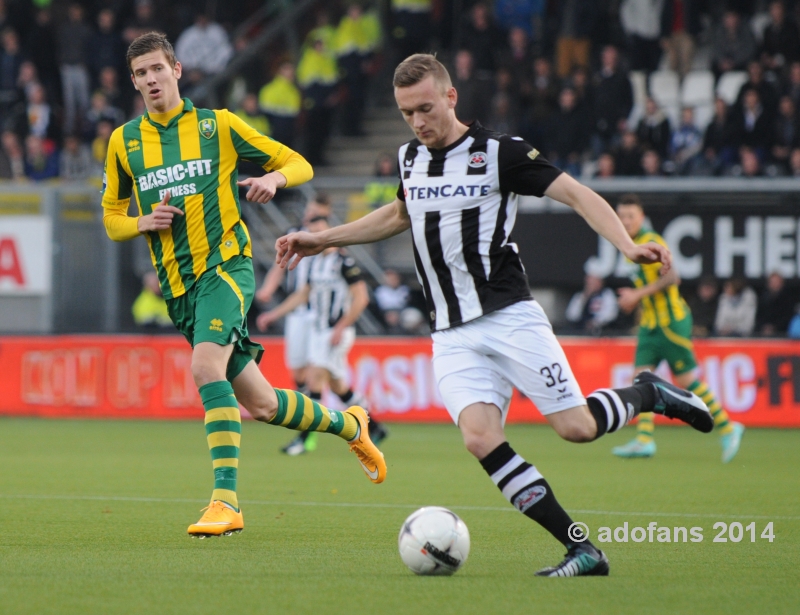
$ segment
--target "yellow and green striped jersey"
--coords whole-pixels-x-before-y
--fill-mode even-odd
[[[237,186],[239,158],[255,162],[268,172],[281,167],[294,152],[289,148],[261,134],[228,110],[197,109],[188,99],[183,99],[183,109],[163,125],[145,114],[116,129],[110,139],[104,179],[103,206],[108,211],[127,209],[131,196],[135,195],[140,215],[150,214],[169,190],[171,197],[169,204],[184,211],[185,216],[175,216],[170,229],[145,233],[165,300],[185,294],[203,272],[237,255],[251,256],[251,244],[248,231],[242,219]]]
[[[640,326],[644,328],[651,329],[668,327],[671,323],[683,320],[690,312],[688,306],[680,294],[677,284],[673,284],[663,290],[642,299]],[[637,272],[631,277],[636,288],[641,288],[658,280],[661,263],[639,265]],[[634,239],[636,245],[652,242],[668,247],[663,238],[651,230],[642,229]]]

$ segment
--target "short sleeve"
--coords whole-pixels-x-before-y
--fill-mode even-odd
[[[363,276],[360,268],[351,256],[344,256],[342,263],[342,275],[349,286],[352,285],[363,280]]]
[[[539,151],[523,140],[514,137],[502,136],[499,145],[498,160],[500,187],[501,191],[533,196],[542,197],[549,186],[563,172],[543,157]]]

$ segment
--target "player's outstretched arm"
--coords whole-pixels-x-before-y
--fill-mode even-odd
[[[608,203],[594,191],[578,182],[567,174],[562,172],[550,185],[545,192],[545,195],[569,206],[579,213],[596,232],[608,240],[624,255],[633,262],[640,264],[663,263],[662,272],[666,273],[671,267],[671,254],[668,248],[652,242],[640,245],[636,245],[627,233],[617,215]]]
[[[276,262],[282,267],[294,269],[302,258],[317,254],[329,247],[342,247],[376,242],[399,234],[410,228],[410,221],[405,202],[395,198],[395,201],[376,210],[356,221],[317,233],[297,232],[279,238],[276,243]]]
[[[271,310],[258,316],[256,324],[259,331],[264,331],[268,328],[270,324],[278,320],[288,314],[301,305],[308,302],[310,287],[306,285],[291,294],[280,304]]]
[[[285,270],[276,264],[271,267],[266,276],[260,288],[256,291],[255,296],[258,301],[266,303],[270,301],[274,293],[283,281],[285,276]]]

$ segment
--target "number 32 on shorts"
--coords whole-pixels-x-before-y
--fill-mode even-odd
[[[562,384],[569,381],[562,376],[562,366],[558,363],[554,363],[549,366],[545,366],[538,371],[546,378],[546,385],[549,389],[557,384]]]

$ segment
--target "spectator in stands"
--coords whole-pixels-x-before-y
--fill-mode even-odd
[[[788,79],[784,89],[784,93],[792,98],[796,108],[800,109],[800,62],[793,62],[790,66],[788,72]]]
[[[484,124],[488,122],[489,115],[491,108],[491,83],[475,78],[473,55],[468,49],[462,49],[456,53],[454,62],[453,85],[459,93],[458,117],[460,121],[468,123],[477,120]]]
[[[22,99],[22,94],[18,88],[18,80],[21,66],[24,59],[20,48],[18,35],[12,28],[6,28],[0,35],[2,42],[2,51],[0,51],[0,117],[5,121],[14,108]]]
[[[2,145],[2,155],[0,155],[0,176],[4,179],[17,180],[21,180],[25,179],[25,166],[24,153],[19,141],[18,135],[10,130],[4,130],[0,136],[0,142]]]
[[[190,82],[197,82],[208,76],[214,75],[221,72],[225,67],[233,54],[233,49],[229,41],[227,33],[221,25],[210,20],[206,14],[201,12],[196,15],[194,24],[181,33],[176,42],[175,51],[177,59],[181,62],[184,71]]]
[[[62,179],[70,181],[84,180],[93,176],[96,166],[92,158],[90,149],[75,135],[67,135],[64,139],[63,149],[60,154],[59,163],[59,175]]]
[[[744,92],[742,110],[735,116],[734,133],[735,145],[743,146],[754,149],[760,160],[764,160],[772,144],[773,134],[773,125],[761,102],[757,89],[749,89]]]
[[[681,124],[671,137],[670,155],[677,174],[684,175],[690,174],[702,149],[703,143],[703,136],[694,122],[694,110],[690,107],[683,107],[681,114]]]
[[[559,109],[550,125],[551,129],[546,141],[548,145],[548,159],[574,177],[580,177],[582,156],[589,143],[588,134],[589,119],[587,111],[577,105],[577,98],[574,91],[569,87],[562,89],[559,98]]]
[[[54,125],[51,108],[46,99],[46,94],[44,88],[41,84],[35,83],[28,89],[27,118],[30,133],[43,139],[56,137],[54,129]]]
[[[707,127],[704,135],[703,144],[704,159],[702,163],[703,169],[698,165],[695,169],[696,174],[709,175],[717,175],[735,163],[736,157],[736,130],[729,113],[729,109],[724,100],[718,97],[715,101],[715,113],[711,122]]]
[[[385,283],[377,287],[374,293],[376,302],[382,316],[384,322],[390,330],[397,330],[400,326],[400,316],[402,311],[408,307],[410,298],[410,290],[408,286],[402,283],[402,279],[397,271],[388,268],[384,273]]]
[[[58,177],[59,168],[58,158],[57,154],[52,147],[48,150],[46,142],[36,135],[30,134],[25,141],[25,174],[30,180],[39,181]]]
[[[653,149],[648,149],[643,152],[641,164],[644,176],[650,178],[660,177],[664,176],[661,157],[657,151]]]
[[[241,108],[234,113],[252,127],[264,135],[270,136],[270,125],[267,117],[259,109],[257,96],[253,93],[247,93],[242,101]]]
[[[662,52],[661,41],[661,17],[664,4],[664,0],[622,0],[620,7],[620,17],[623,29],[628,39],[629,56],[632,70],[643,70],[649,73],[656,70],[659,64]]]
[[[432,0],[391,0],[392,20],[392,33],[398,58],[396,63],[415,53],[427,52],[430,34]]]
[[[307,35],[303,46],[312,46],[315,40],[322,40],[326,48],[331,48],[333,44],[336,28],[332,25],[329,10],[322,8],[316,12],[315,19],[315,26]]]
[[[91,43],[90,65],[92,70],[93,83],[99,84],[101,71],[107,67],[113,68],[116,72],[126,69],[124,62],[126,48],[121,35],[115,29],[115,13],[110,9],[103,9],[98,14],[97,20],[98,30],[93,35]]]
[[[692,313],[693,321],[692,333],[694,337],[706,337],[711,334],[718,309],[719,297],[719,287],[717,280],[714,276],[706,276],[701,279],[694,295],[689,297],[688,303]]]
[[[106,119],[101,119],[96,126],[96,133],[91,143],[91,149],[92,157],[95,163],[95,169],[101,172],[104,166],[107,154],[109,140],[114,129],[113,123]]]
[[[597,167],[594,176],[597,179],[609,179],[615,177],[615,165],[616,165],[614,157],[608,153],[602,153],[597,161]]]
[[[126,44],[130,44],[134,39],[141,35],[151,31],[164,31],[163,26],[156,16],[155,13],[152,0],[136,0],[135,11],[134,17],[126,23],[125,27],[122,34]]]
[[[800,339],[800,303],[795,308],[795,314],[791,320],[788,329],[788,337],[791,339]]]
[[[617,318],[619,311],[616,295],[612,289],[606,287],[602,278],[588,273],[585,278],[583,291],[574,294],[569,303],[565,315],[567,320],[570,324],[573,331],[594,335],[598,335]]]
[[[105,95],[107,103],[112,107],[121,109],[126,116],[131,106],[131,99],[130,92],[136,91],[127,88],[123,91],[119,86],[119,74],[127,75],[127,67],[126,72],[120,73],[113,66],[106,66],[100,70],[99,77],[99,83],[97,91],[101,92]]]
[[[754,330],[757,305],[757,297],[755,291],[749,287],[743,278],[733,278],[723,283],[723,292],[720,298],[714,326],[715,334],[723,336],[750,336]]]
[[[795,312],[795,306],[800,298],[796,289],[787,288],[784,277],[778,272],[774,271],[767,278],[766,287],[759,298],[756,319],[756,330],[759,334],[769,336],[784,335],[787,331],[791,320]]]
[[[29,98],[31,89],[37,86],[42,85],[38,75],[38,71],[34,63],[29,60],[24,60],[20,66],[17,81],[17,87],[21,94],[27,99]]]
[[[748,24],[742,20],[739,14],[735,10],[727,9],[723,15],[722,21],[714,29],[711,35],[711,51],[712,69],[718,79],[722,73],[734,70],[743,70],[748,62],[756,56],[756,42]]]
[[[336,89],[338,81],[338,72],[336,60],[326,47],[323,38],[318,38],[304,51],[297,69],[297,79],[303,93],[303,104],[306,111],[306,142],[304,146],[305,157],[313,165],[325,165],[324,151],[331,132],[333,117],[337,104]]]
[[[57,56],[57,35],[53,23],[50,8],[41,8],[36,13],[34,20],[27,29],[24,46],[26,55],[34,64],[37,70],[39,80],[45,88],[48,100],[57,104],[61,99],[60,79]]]
[[[342,81],[346,89],[347,98],[345,103],[348,111],[342,118],[342,133],[347,136],[363,136],[361,124],[366,103],[372,58],[380,42],[380,23],[374,11],[365,12],[359,4],[355,2],[349,5],[346,15],[342,17],[334,35],[332,46],[343,77]]]
[[[670,70],[676,71],[683,78],[692,68],[695,46],[694,35],[698,33],[698,27],[694,17],[693,4],[696,0],[665,0],[661,20],[662,44],[667,54],[667,64]]]
[[[800,33],[796,24],[786,16],[786,7],[782,0],[770,2],[769,7],[770,22],[763,32],[763,40],[760,50],[761,61],[766,68],[772,70],[779,70],[785,66],[800,59]]]
[[[656,102],[653,98],[648,97],[645,106],[645,112],[637,127],[637,135],[642,146],[656,150],[662,159],[667,156],[671,141],[671,130],[669,121]]]
[[[547,6],[546,0],[495,0],[494,5],[496,21],[501,28],[509,32],[515,29],[520,29],[529,41],[540,39],[543,31],[543,21]]]
[[[558,107],[559,86],[556,80],[553,76],[551,64],[547,59],[542,57],[534,60],[534,75],[530,95],[522,99],[524,122],[524,136],[537,147],[544,150],[548,148],[545,142],[547,122],[552,118]]]
[[[596,143],[592,146],[596,154],[606,150],[612,145],[612,141],[619,131],[624,131],[626,121],[633,105],[633,90],[627,74],[619,68],[619,54],[616,48],[610,45],[603,48],[601,55],[601,69],[595,76],[594,91],[594,106],[596,121],[594,132]]]
[[[578,105],[590,110],[592,117],[594,116],[593,101],[594,95],[589,71],[587,67],[578,66],[573,69],[572,73],[567,81],[570,87],[574,90],[578,100]]]
[[[742,109],[744,104],[744,97],[749,90],[753,89],[758,92],[761,102],[768,117],[772,118],[777,111],[778,97],[778,93],[775,87],[765,79],[763,66],[757,61],[752,61],[747,64],[748,81],[743,84],[737,97],[736,106],[738,109]]]
[[[643,174],[641,163],[643,153],[636,132],[628,130],[623,133],[620,143],[613,151],[617,175],[622,176],[639,176]]]
[[[459,41],[461,48],[469,50],[472,56],[475,76],[478,80],[487,82],[492,79],[500,50],[505,46],[504,35],[495,24],[488,6],[485,2],[479,1],[473,5],[466,18],[462,23]]]
[[[294,147],[296,125],[301,106],[302,94],[295,84],[295,69],[292,63],[288,61],[283,61],[273,79],[262,88],[259,93],[259,107],[266,115],[272,131],[271,136],[277,141],[290,147]]]
[[[728,170],[728,175],[738,177],[743,177],[750,178],[764,176],[764,171],[759,158],[753,149],[744,146],[739,149],[739,162],[731,166]]]
[[[84,120],[84,137],[88,142],[96,134],[98,124],[102,121],[109,121],[114,129],[124,123],[124,113],[119,109],[110,105],[104,93],[98,90],[91,97],[91,105]]]
[[[782,172],[788,172],[790,154],[793,148],[800,147],[800,126],[798,126],[798,118],[794,102],[790,96],[782,96],[779,103],[778,115],[775,122],[775,132],[771,152],[772,158],[780,167]]]
[[[596,2],[589,0],[565,0],[556,4],[559,12],[559,27],[556,45],[556,61],[558,77],[565,78],[570,74],[575,66],[588,67],[591,49],[591,36],[596,24],[596,19],[599,13]]]
[[[518,120],[519,110],[514,105],[511,96],[506,92],[501,91],[495,94],[491,102],[491,112],[487,126],[493,130],[505,134],[514,135],[518,134]]]
[[[789,175],[796,178],[800,177],[800,147],[792,150],[789,161]]]
[[[142,290],[135,300],[132,306],[132,315],[137,326],[152,329],[167,328],[172,329],[172,322],[168,313],[167,305],[162,295],[157,274],[153,272],[147,272],[142,279]]]
[[[523,27],[513,27],[509,30],[508,39],[508,47],[501,61],[502,66],[510,75],[511,82],[515,95],[522,95],[529,96],[531,91],[533,56],[528,35]]]
[[[84,9],[79,3],[72,3],[68,10],[68,20],[61,25],[58,30],[58,57],[61,75],[64,104],[64,113],[63,128],[66,133],[70,133],[80,128],[81,121],[89,106],[90,79],[88,69],[89,50],[93,34],[91,29],[84,21]]]
[[[393,201],[396,197],[398,176],[397,159],[396,155],[384,153],[378,157],[376,164],[374,176],[375,180],[366,182],[363,195],[370,209],[375,209]]]

